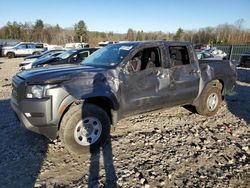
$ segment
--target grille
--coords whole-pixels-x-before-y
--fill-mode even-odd
[[[17,76],[14,76],[12,80],[12,100],[15,104],[19,105],[18,104],[25,94],[24,80]]]

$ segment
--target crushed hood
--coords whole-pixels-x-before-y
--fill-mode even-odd
[[[102,68],[99,68],[87,66],[79,65],[61,65],[57,66],[49,67],[33,69],[25,71],[21,71],[23,72],[17,74],[17,76],[25,80],[27,84],[48,84],[61,83],[61,82],[73,79],[73,78],[82,77],[86,79],[90,79],[94,77],[98,72],[101,72],[106,69]]]

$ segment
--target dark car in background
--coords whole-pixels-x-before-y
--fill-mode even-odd
[[[24,58],[24,60],[31,59],[36,59],[41,57],[42,56],[46,55],[50,55],[57,52],[63,52],[66,50],[60,49],[57,49],[53,50],[49,50],[45,51],[40,54],[35,55],[31,55]]]
[[[19,64],[20,70],[24,70],[31,69],[32,67],[32,63],[39,59],[40,60],[46,58],[55,57],[59,55],[64,52],[66,51],[64,50],[48,50],[50,51],[45,51],[42,53],[38,55],[33,55],[27,56],[24,60],[24,61]]]
[[[44,67],[47,66],[51,65],[68,64],[78,64],[91,54],[97,50],[99,49],[97,48],[83,48],[81,49],[74,49],[66,51],[56,57],[51,57],[40,59],[32,63],[32,68]]]
[[[250,68],[250,52],[248,52],[243,54],[242,53],[240,60],[239,67],[245,67]]]

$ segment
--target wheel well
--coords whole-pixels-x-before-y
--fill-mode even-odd
[[[221,80],[214,80],[211,82],[207,84],[210,85],[210,84],[215,87],[218,87],[221,91],[222,97],[224,100],[224,82]]]
[[[222,80],[216,80],[212,81],[213,86],[218,87],[223,93],[224,85],[224,84]]]
[[[13,52],[7,52],[7,56],[9,54],[14,54],[15,56],[15,53]]]
[[[111,109],[113,109],[113,105],[111,101],[106,97],[91,97],[93,98],[89,98],[85,99],[84,103],[89,103],[94,104],[98,106],[99,106],[106,111],[109,117],[111,122],[112,122],[112,118]],[[59,121],[58,131],[60,129],[61,123],[62,120],[64,116],[68,111],[72,105],[78,105],[82,103],[81,101],[79,102],[73,102],[66,107],[63,112]]]
[[[72,105],[73,103],[74,102],[71,103],[64,109],[59,121],[58,126],[58,131],[60,129],[61,123],[62,120],[64,116],[68,111]]]
[[[112,122],[112,118],[111,109],[114,109],[113,105],[110,99],[106,97],[91,97],[93,98],[89,98],[85,99],[85,102],[83,103],[89,103],[94,104],[98,106],[99,106],[106,111],[109,117],[111,122]]]

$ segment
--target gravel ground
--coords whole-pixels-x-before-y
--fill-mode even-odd
[[[228,96],[217,114],[209,118],[194,114],[182,107],[178,107],[132,117],[120,121],[116,128],[112,133],[111,138],[98,153],[79,157],[71,155],[65,150],[60,141],[50,142],[44,137],[21,128],[19,122],[12,111],[9,102],[11,94],[11,78],[18,70],[18,64],[23,58],[8,59],[0,58],[0,146],[0,187],[128,187],[225,187],[250,187],[250,114],[250,84],[238,81],[234,96]]]

